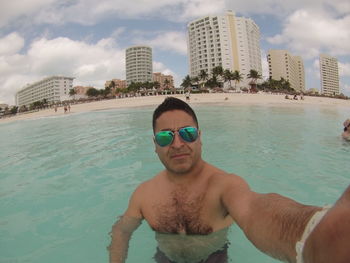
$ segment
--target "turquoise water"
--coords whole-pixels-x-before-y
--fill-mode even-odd
[[[154,108],[139,108],[93,112],[9,123],[0,125],[0,263],[31,262],[35,263],[48,262],[108,262],[107,246],[110,240],[108,234],[114,221],[126,208],[130,194],[139,183],[151,177],[163,168],[155,154],[152,140],[151,117]],[[285,108],[258,106],[245,106],[204,105],[195,107],[202,131],[203,159],[227,171],[235,173],[245,178],[254,190],[260,192],[276,192],[293,198],[300,202],[319,205],[333,203],[349,183],[350,144],[341,140],[342,123],[350,114],[339,108],[329,109],[312,106],[296,108]],[[231,262],[277,262],[254,248],[237,227],[232,227],[230,234],[231,245],[229,249]],[[144,222],[131,239],[128,262],[151,262],[155,249],[154,234]]]

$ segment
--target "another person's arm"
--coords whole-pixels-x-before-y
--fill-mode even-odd
[[[111,233],[111,242],[108,248],[109,252],[109,263],[123,263],[126,261],[128,250],[129,245],[129,241],[133,232],[138,228],[142,221],[142,216],[139,199],[140,200],[138,192],[136,190],[130,200],[128,208],[122,217],[113,225]]]
[[[283,261],[296,262],[296,254],[295,245],[300,239],[310,218],[322,208],[311,206],[307,206],[296,202],[290,199],[277,194],[261,194],[251,191],[247,183],[241,178],[237,176],[233,176],[226,181],[223,202],[230,214],[244,232],[247,237],[257,248],[273,257]]]

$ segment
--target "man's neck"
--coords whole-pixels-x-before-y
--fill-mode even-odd
[[[166,175],[170,182],[175,184],[182,185],[186,185],[190,184],[198,179],[203,173],[204,169],[207,164],[206,162],[201,159],[191,170],[186,173],[175,173],[168,170],[166,171]]]

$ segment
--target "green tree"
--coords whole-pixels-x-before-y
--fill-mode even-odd
[[[229,69],[225,69],[227,70],[224,70],[223,75],[224,82],[229,82],[230,84],[230,88],[232,87],[231,84],[231,80],[233,80],[233,74]]]
[[[212,69],[212,77],[215,77],[215,81],[214,82],[212,81],[211,83],[215,83],[215,82],[219,84],[217,86],[221,87],[222,85],[223,80],[223,76],[224,72],[222,66],[217,66]]]
[[[15,107],[12,107],[10,111],[12,115],[13,114],[16,114],[18,111],[18,106],[13,106]]]
[[[199,83],[199,78],[196,76],[191,78],[191,82],[192,86],[196,86],[198,89]]]
[[[191,87],[192,85],[192,81],[190,76],[188,75],[186,75],[182,82],[180,86],[186,89],[187,88]]]
[[[153,85],[156,89],[159,89],[160,87],[160,83],[157,81],[155,81]]]
[[[247,78],[252,80],[255,84],[257,80],[262,78],[262,77],[259,72],[253,69],[251,69],[247,76]]]
[[[89,88],[86,93],[87,96],[90,97],[98,97],[96,96],[100,95],[100,91],[94,88]]]
[[[232,80],[236,81],[235,82],[235,89],[237,89],[237,84],[242,81],[243,77],[243,75],[237,70],[236,70],[232,73],[233,77],[232,75]]]
[[[204,88],[205,84],[208,79],[209,75],[208,75],[207,71],[202,69],[199,74],[198,77],[201,82],[202,82],[203,86],[202,88]]]
[[[166,90],[169,90],[170,89],[169,85],[172,83],[167,79],[165,79],[164,84]]]
[[[69,90],[69,96],[73,96],[73,99],[75,99],[75,96],[77,92],[75,92],[77,91],[73,88]]]
[[[210,79],[207,80],[206,85],[210,88],[214,88],[220,86],[220,82],[218,80],[217,76],[213,75]]]
[[[252,79],[251,80],[250,84],[251,88],[256,87],[256,84],[257,80],[262,78],[261,74],[257,71],[253,69],[251,69],[247,76],[248,79]]]

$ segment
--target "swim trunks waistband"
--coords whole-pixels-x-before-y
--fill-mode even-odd
[[[303,259],[302,254],[303,250],[306,240],[314,229],[318,224],[331,207],[331,206],[328,205],[323,207],[322,210],[316,212],[311,218],[307,224],[303,233],[302,237],[300,241],[296,242],[296,263],[303,263]]]

